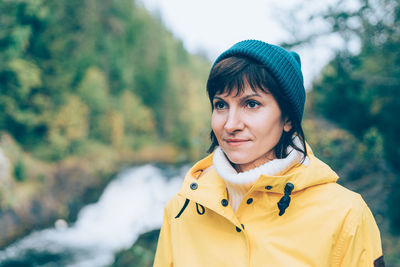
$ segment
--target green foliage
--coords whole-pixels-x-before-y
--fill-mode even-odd
[[[108,84],[105,75],[102,71],[95,67],[89,67],[86,71],[84,76],[79,86],[78,87],[77,92],[80,97],[94,114],[103,113],[107,110],[109,102],[108,101],[110,98],[108,91],[109,91]]]
[[[65,156],[71,152],[73,144],[86,138],[88,134],[88,107],[76,96],[71,96],[68,102],[60,108],[50,126],[49,135],[49,139],[55,160]]]
[[[397,180],[391,185],[392,187],[392,191],[390,195],[389,196],[388,200],[391,205],[389,207],[388,213],[390,217],[392,226],[392,232],[397,235],[400,235],[400,226],[399,228],[400,222],[400,213],[398,209],[398,205],[400,202],[400,194],[397,189],[399,188],[400,184],[400,180],[397,176]],[[396,260],[400,263],[400,257]]]
[[[376,129],[372,128],[367,132],[362,140],[358,140],[354,135],[320,118],[313,117],[305,120],[303,124],[306,135],[315,154],[340,174],[341,180],[352,181],[359,180],[384,169],[386,165],[383,158],[382,137]]]
[[[400,111],[400,92],[400,32],[395,29],[400,29],[400,3],[395,0],[380,0],[375,2],[359,1],[362,7],[358,13],[347,13],[336,10],[326,16],[332,20],[333,29],[345,35],[349,30],[350,19],[356,19],[360,21],[360,27],[352,30],[361,40],[361,50],[359,54],[353,55],[347,52],[340,52],[324,70],[320,80],[315,83],[312,99],[316,110],[342,125],[356,134],[360,139],[372,127],[377,129],[382,135],[386,157],[396,169],[400,164],[400,142],[397,137],[400,127],[400,121],[395,117]],[[380,13],[387,7],[392,7],[390,12]]]
[[[25,163],[23,161],[21,158],[19,158],[14,167],[14,176],[16,180],[16,181],[21,182],[25,181],[27,176]]]
[[[15,59],[9,62],[9,69],[16,74],[16,76],[19,86],[15,89],[17,89],[16,94],[19,98],[19,99],[23,99],[27,97],[31,92],[33,88],[41,86],[40,70],[35,64],[26,61],[22,59]]]
[[[197,117],[193,124],[193,117],[181,114],[200,114],[205,107],[196,103],[205,103],[204,82],[210,62],[188,55],[180,41],[175,40],[158,19],[153,18],[146,10],[130,0],[114,1],[110,0],[60,1],[38,0],[33,1],[23,0],[18,1],[0,0],[0,62],[0,111],[0,129],[9,132],[26,150],[43,159],[57,160],[75,153],[83,154],[86,142],[95,142],[120,148],[138,148],[143,141],[150,143],[157,141],[171,144],[191,155],[193,150],[205,149],[192,141],[199,129],[208,128],[206,116]]]
[[[132,133],[137,133],[150,134],[154,132],[155,128],[155,123],[153,114],[150,108],[144,106],[140,99],[129,90],[124,90],[119,98],[119,108],[123,115],[126,126],[125,128],[127,132]]]

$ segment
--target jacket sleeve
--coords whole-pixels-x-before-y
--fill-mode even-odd
[[[170,227],[169,220],[168,218],[166,208],[164,211],[164,217],[158,241],[158,243],[153,267],[173,267],[172,252],[171,240],[170,231]]]
[[[362,200],[362,206],[353,216],[349,216],[348,220],[345,223],[344,229],[338,239],[336,264],[333,266],[352,267],[384,267],[380,233],[372,213],[363,200]]]

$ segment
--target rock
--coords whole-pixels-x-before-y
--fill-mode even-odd
[[[117,253],[115,260],[111,267],[134,266],[150,267],[153,266],[154,257],[157,245],[158,237],[161,230],[154,230],[149,232],[141,234],[133,246],[127,250],[124,250]]]
[[[12,192],[15,185],[14,180],[11,175],[11,165],[10,161],[6,156],[1,147],[0,148],[0,214],[1,216],[1,211],[8,208],[11,200],[13,196]]]
[[[9,160],[5,155],[1,147],[0,148],[0,191],[9,189],[12,186],[13,182],[11,175],[11,164]]]
[[[61,219],[59,219],[55,221],[54,225],[56,229],[60,230],[64,230],[68,228],[68,224],[65,220]]]

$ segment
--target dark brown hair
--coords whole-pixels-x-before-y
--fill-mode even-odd
[[[245,57],[234,56],[226,58],[214,65],[210,72],[207,84],[207,90],[212,109],[213,111],[213,100],[216,94],[231,94],[234,89],[237,95],[241,94],[247,84],[255,91],[258,89],[272,94],[277,102],[282,114],[282,118],[287,118],[291,121],[292,127],[289,132],[283,132],[279,141],[274,150],[276,158],[283,158],[287,157],[287,149],[289,145],[303,154],[303,162],[307,154],[304,133],[300,121],[296,120],[293,109],[287,98],[280,89],[274,77],[268,71],[265,67],[252,59]],[[209,154],[219,145],[217,139],[212,129],[210,134],[211,144],[208,150]],[[294,143],[292,137],[295,133],[301,140],[303,147],[297,147]]]

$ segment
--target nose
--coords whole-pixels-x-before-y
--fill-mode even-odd
[[[224,127],[224,128],[228,133],[232,133],[243,130],[244,124],[241,118],[241,115],[238,109],[230,108],[232,109],[229,109]]]

